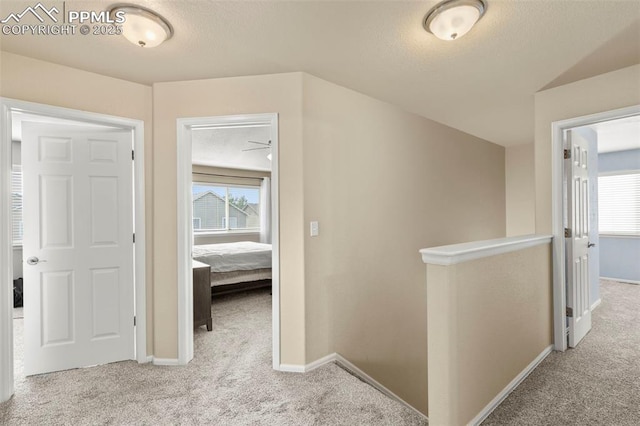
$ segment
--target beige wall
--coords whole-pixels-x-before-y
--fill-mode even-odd
[[[640,104],[640,65],[637,65],[537,93],[535,97],[535,172],[536,204],[536,232],[543,234],[552,232],[552,171],[551,167],[552,149],[551,126],[553,122],[621,108]]]
[[[304,267],[302,153],[302,73],[293,73],[266,76],[243,77],[154,84],[154,125],[155,143],[154,160],[156,196],[154,200],[154,233],[160,250],[156,251],[155,264],[156,288],[154,302],[157,314],[155,319],[156,330],[162,330],[162,335],[157,337],[156,355],[162,358],[177,358],[177,313],[176,212],[176,118],[259,113],[279,113],[280,210],[281,330],[281,363],[301,365],[305,363],[304,302]]]
[[[419,409],[426,413],[426,293],[423,267],[417,250],[423,247],[504,236],[505,225],[504,148],[489,143],[341,87],[298,73],[155,84],[152,88],[2,52],[1,96],[144,120],[146,154],[149,352],[159,358],[177,358],[176,163],[176,118],[275,112],[279,113],[280,177],[281,363],[301,365],[337,351]],[[320,221],[320,237],[308,237],[308,221]]]
[[[424,266],[417,251],[424,247],[505,236],[504,148],[484,141],[350,90],[305,74],[303,97],[304,178],[306,342],[306,361],[310,362],[335,351],[339,353],[422,412],[427,413],[427,355],[426,292]],[[310,220],[319,220],[320,236],[310,237],[307,228]]]
[[[447,266],[427,265],[429,354],[429,363],[439,366],[429,371],[429,424],[457,426],[466,425],[475,417],[519,374],[547,348],[552,344],[552,281],[551,244],[545,244],[518,251]]]
[[[152,115],[152,87],[129,82],[4,52],[0,52],[0,96],[20,100],[110,115],[130,118],[144,121],[145,139],[145,181],[146,235],[147,265],[146,269],[147,283],[147,325],[149,330],[153,330],[153,234],[152,230],[153,216],[153,196],[152,177],[153,173]],[[147,334],[147,353],[153,354],[153,332]]]
[[[513,146],[505,148],[505,176],[506,218],[506,236],[526,235],[535,233],[535,178],[534,143],[523,145]]]

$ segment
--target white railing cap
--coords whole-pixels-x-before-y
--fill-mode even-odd
[[[429,248],[421,249],[422,261],[427,264],[444,265],[450,265],[477,259],[506,253],[516,251],[551,242],[552,235],[532,235],[518,236],[463,243]]]

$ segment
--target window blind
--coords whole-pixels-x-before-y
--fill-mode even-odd
[[[21,245],[23,236],[22,200],[23,196],[22,177],[21,166],[15,164],[12,169],[11,178],[11,188],[12,210],[12,239],[14,245]]]
[[[624,235],[633,235],[640,236],[640,172],[635,171],[630,173],[599,176],[598,181],[599,231],[601,234]]]

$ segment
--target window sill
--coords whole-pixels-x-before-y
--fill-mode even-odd
[[[599,236],[601,238],[623,238],[640,239],[640,235],[620,234],[614,234],[600,233]]]
[[[229,231],[207,232],[194,232],[194,238],[203,237],[226,236],[241,236],[245,235],[250,236],[260,235],[260,231],[247,231],[244,230],[240,231]]]

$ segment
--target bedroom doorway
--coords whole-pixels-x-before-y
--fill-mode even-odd
[[[591,146],[591,154],[595,156],[596,165],[598,160],[597,126],[617,120],[631,119],[640,115],[640,105],[602,112],[586,116],[573,118],[552,123],[552,226],[554,238],[554,276],[553,280],[554,294],[554,350],[563,352],[569,347],[570,333],[574,332],[568,325],[575,312],[576,301],[579,295],[584,299],[581,303],[581,311],[589,312],[599,303],[596,297],[599,284],[598,278],[591,284],[587,278],[582,285],[587,290],[580,293],[576,285],[568,283],[569,275],[566,267],[578,263],[566,261],[570,254],[565,243],[574,237],[565,237],[576,233],[570,228],[566,228],[569,221],[567,204],[572,201],[567,196],[564,165],[576,161],[576,154],[569,150],[565,155],[565,151],[569,148],[567,135],[573,131],[574,136],[581,134]],[[586,211],[582,216],[585,223],[581,228],[597,231],[597,223],[591,220],[593,215]],[[592,185],[588,188],[592,195],[585,194],[581,200],[597,198],[597,188]],[[590,242],[587,237],[586,249],[593,251],[600,248],[595,240]],[[598,177],[597,167],[592,170],[591,180],[594,184]],[[586,277],[592,272],[587,263],[582,275]],[[590,210],[597,215],[597,204]],[[589,153],[582,150],[581,156],[588,157]],[[580,340],[573,337],[574,343]],[[595,291],[590,290],[591,285]]]
[[[2,244],[0,248],[0,267],[4,289],[0,295],[0,402],[8,399],[14,392],[15,368],[20,368],[21,360],[14,359],[13,289],[9,285],[24,272],[26,314],[18,327],[20,336],[23,320],[25,333],[32,343],[29,355],[31,360],[29,369],[23,371],[31,374],[105,363],[120,359],[136,359],[140,362],[146,362],[144,204],[144,141],[142,121],[3,98],[0,102],[2,109],[1,117],[3,132],[0,146],[2,199],[0,213]],[[92,176],[123,183],[114,191],[132,198],[119,211],[120,217],[128,222],[129,229],[137,231],[141,241],[129,250],[112,270],[124,264],[130,267],[130,273],[118,283],[127,290],[120,299],[108,288],[109,303],[93,310],[93,317],[113,328],[126,329],[127,333],[116,346],[124,349],[121,354],[107,359],[102,355],[115,348],[109,344],[120,336],[102,336],[104,345],[100,353],[69,347],[81,340],[78,321],[87,322],[78,309],[87,300],[76,297],[79,291],[86,293],[86,275],[81,276],[84,266],[59,266],[65,262],[75,262],[77,257],[62,253],[43,252],[43,248],[62,247],[61,238],[67,238],[66,243],[75,247],[81,235],[88,235],[78,228],[87,224],[87,217],[101,223],[95,203],[83,212],[80,204],[88,198],[83,188],[78,189],[72,182],[88,181],[77,169],[87,170],[87,165],[115,151],[121,158],[128,158],[133,148],[142,158],[138,161],[116,162],[124,171]],[[68,345],[57,353],[40,351],[39,357],[33,358],[33,352],[56,345],[40,343],[47,338],[56,339],[57,348]],[[47,202],[45,209],[27,208],[22,216],[22,198]],[[39,163],[47,162],[60,165],[60,170],[47,170],[44,178]],[[47,179],[64,183],[55,187],[41,188]],[[52,290],[70,290],[63,301]],[[97,246],[104,232],[99,235],[94,233],[90,244]],[[39,296],[32,282],[40,278],[39,287],[45,291]],[[93,187],[91,194],[105,194],[104,190]],[[45,242],[33,243],[28,232]],[[141,318],[136,326],[131,326],[134,314]],[[70,360],[70,351],[83,357]],[[40,186],[32,184],[38,172]],[[23,265],[23,247],[29,257]],[[96,278],[91,288],[95,290],[100,284]],[[124,312],[116,319],[114,312]],[[111,136],[117,137],[118,142],[112,142]],[[71,277],[66,282],[59,277]],[[119,241],[126,238],[118,233]],[[50,227],[43,232],[43,224]],[[88,137],[81,140],[80,133]],[[133,265],[133,255],[138,261]],[[23,142],[29,149],[22,149]],[[33,197],[37,190],[40,197]],[[62,270],[50,271],[57,267]]]
[[[178,360],[180,364],[187,364],[194,356],[194,326],[207,325],[207,329],[211,328],[210,309],[203,302],[201,294],[213,293],[215,297],[232,291],[255,289],[271,285],[272,363],[274,369],[280,369],[280,332],[278,214],[278,115],[274,113],[177,119],[178,139],[178,222],[179,330]],[[201,312],[207,312],[210,318],[201,318]]]

